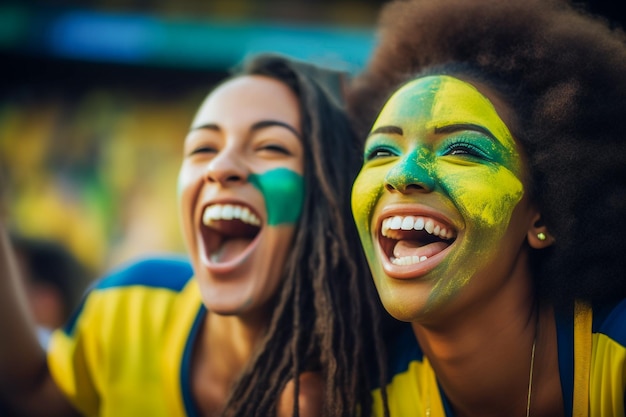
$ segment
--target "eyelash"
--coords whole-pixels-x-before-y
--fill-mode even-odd
[[[465,156],[487,160],[490,160],[490,156],[479,147],[471,143],[462,140],[458,140],[446,145],[443,155],[446,156],[453,155],[458,155]],[[376,147],[365,154],[365,160],[370,161],[375,159],[388,157],[396,155],[392,150],[384,147]]]
[[[484,151],[478,147],[470,143],[463,141],[458,141],[453,143],[452,143],[447,146],[444,155],[467,155],[473,157],[484,159],[489,159],[488,155]]]
[[[203,147],[199,147],[192,150],[189,153],[190,157],[192,155],[203,153],[215,153],[216,151],[216,149],[212,147],[205,146]]]
[[[280,153],[286,155],[291,155],[291,152],[287,149],[281,146],[277,145],[268,145],[260,147],[256,151],[262,151],[275,152]],[[190,156],[196,154],[209,153],[217,153],[216,148],[208,146],[204,146],[191,150],[188,155]]]
[[[365,160],[369,161],[374,159],[387,157],[395,155],[395,153],[390,150],[386,148],[384,148],[378,147],[366,153],[366,155]]]
[[[291,155],[290,151],[284,147],[279,145],[265,145],[258,149],[258,150],[263,151],[277,152],[286,155]]]

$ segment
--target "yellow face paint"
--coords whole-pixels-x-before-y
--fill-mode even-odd
[[[511,133],[490,100],[470,84],[450,76],[429,76],[412,81],[398,90],[385,105],[374,125],[366,143],[363,167],[353,186],[352,203],[354,217],[383,303],[392,314],[410,319],[416,314],[414,305],[423,300],[421,311],[427,311],[446,302],[461,292],[473,278],[488,273],[483,272],[493,261],[507,233],[513,212],[523,196],[523,165]],[[378,226],[386,210],[392,203],[396,207],[422,205],[433,213],[440,211],[452,222],[457,236],[441,261],[426,274],[417,268],[415,278],[396,279],[385,265],[385,258],[391,256],[380,247]],[[413,208],[407,208],[405,216],[412,215]]]

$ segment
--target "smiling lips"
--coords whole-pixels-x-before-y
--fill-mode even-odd
[[[425,216],[408,216],[394,215],[386,218],[382,221],[380,239],[380,246],[392,264],[399,266],[408,266],[418,264],[443,251],[453,243],[456,237],[456,232],[454,228],[444,224],[436,219]]]
[[[208,258],[212,264],[231,263],[243,258],[245,254],[261,230],[261,219],[248,206],[237,204],[215,204],[206,207],[202,216],[202,224],[207,227],[202,227],[202,233]]]

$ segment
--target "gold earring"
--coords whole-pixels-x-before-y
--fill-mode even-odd
[[[541,241],[545,241],[546,240],[546,236],[545,233],[541,232],[537,234],[537,238]]]

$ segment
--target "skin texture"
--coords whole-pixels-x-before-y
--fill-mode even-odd
[[[490,99],[469,83],[447,76],[432,76],[411,81],[397,91],[386,104],[373,126],[365,146],[364,165],[354,184],[352,204],[355,219],[379,294],[386,309],[397,319],[412,321],[427,317],[438,310],[460,311],[463,304],[479,302],[501,286],[514,263],[534,212],[524,196],[523,165],[514,140]],[[431,218],[454,232],[453,243],[442,250],[433,250],[425,261],[410,265],[396,266],[387,259],[391,251],[381,249],[379,238],[382,220],[393,215],[411,215]]]
[[[304,166],[302,145],[300,139],[300,116],[296,96],[281,82],[263,76],[248,76],[237,78],[222,85],[208,97],[199,110],[185,142],[184,157],[179,177],[179,197],[182,228],[205,304],[210,311],[226,314],[250,314],[263,309],[278,287],[282,268],[294,234],[303,196],[302,177]],[[232,203],[246,206],[260,218],[261,230],[255,239],[232,239],[222,248],[206,239],[202,224],[204,209],[216,203]],[[291,211],[280,211],[284,201],[296,201],[289,205]]]

